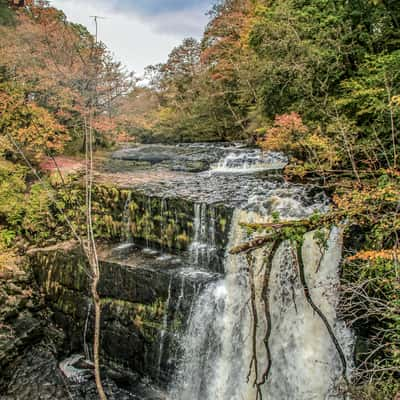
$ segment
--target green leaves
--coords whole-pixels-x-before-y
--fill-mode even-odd
[[[7,224],[9,228],[15,231],[19,231],[23,216],[24,210],[24,202],[26,186],[25,181],[26,169],[7,161],[3,160],[0,155],[0,225]]]
[[[0,0],[0,25],[10,25],[14,23],[14,14],[9,5],[9,1],[7,0]]]

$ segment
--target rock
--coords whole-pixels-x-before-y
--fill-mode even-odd
[[[174,367],[175,359],[179,354],[178,334],[185,326],[196,286],[210,279],[214,279],[214,275],[203,272],[203,278],[198,276],[182,275],[186,265],[172,257],[159,257],[157,253],[150,254],[132,246],[133,254],[119,253],[112,250],[104,253],[113,255],[111,259],[104,260],[102,251],[100,264],[101,274],[99,289],[102,305],[101,342],[103,362],[107,365],[123,365],[126,370],[149,376],[155,379],[160,379],[159,367],[161,362],[165,371],[165,380],[168,380],[168,371]],[[89,284],[84,268],[85,258],[77,251],[43,251],[31,255],[31,263],[36,279],[44,291],[47,304],[54,311],[53,320],[66,334],[64,343],[58,347],[66,353],[81,352],[84,340],[85,327],[87,326],[86,338],[90,344],[93,333],[93,310],[90,297]],[[164,329],[164,354],[160,354],[160,336]],[[166,329],[166,312],[168,316],[168,333]]]
[[[8,333],[0,335],[0,370],[1,370],[13,362],[13,360],[21,354],[27,346],[31,345],[40,340],[43,333],[43,326],[40,320],[33,318],[31,314],[27,312],[23,312],[22,314],[19,314],[15,321],[14,321],[5,328]]]
[[[2,383],[5,387],[3,391],[5,398],[12,400],[31,400],[35,399],[50,400],[71,400],[66,389],[61,375],[58,369],[57,361],[52,353],[43,345],[39,345],[26,352],[17,359],[9,369],[9,379],[7,384]]]
[[[16,285],[12,282],[10,282],[6,287],[7,292],[11,295],[16,294],[23,294],[23,289],[20,287]]]

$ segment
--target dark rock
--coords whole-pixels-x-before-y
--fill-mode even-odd
[[[4,368],[14,360],[24,349],[40,340],[43,334],[43,325],[41,321],[35,318],[28,312],[24,312],[19,314],[15,321],[6,328],[2,328],[6,331],[0,335],[0,369]]]
[[[127,369],[156,379],[160,378],[160,362],[165,373],[162,378],[167,380],[175,362],[174,357],[179,355],[178,334],[184,329],[193,297],[196,292],[196,286],[214,278],[212,274],[203,273],[200,277],[185,273],[186,267],[170,257],[159,259],[157,254],[151,255],[133,248],[133,254],[115,258],[115,252],[111,251],[114,257],[107,261],[100,261],[101,279],[99,288],[102,304],[101,338],[102,358],[106,365],[120,365]],[[39,252],[35,255],[31,254],[31,263],[36,279],[44,291],[47,303],[54,312],[53,320],[66,334],[64,343],[61,347],[66,354],[82,351],[86,327],[86,340],[90,345],[93,332],[93,311],[91,304],[88,278],[83,267],[84,257],[78,250],[66,252],[61,250],[50,252]],[[164,353],[159,355],[161,331],[164,331]]]

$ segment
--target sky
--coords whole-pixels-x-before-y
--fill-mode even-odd
[[[63,10],[69,20],[84,25],[94,34],[95,26],[92,16],[96,15],[104,18],[99,20],[99,40],[105,43],[113,54],[116,60],[121,61],[129,71],[134,71],[138,76],[142,76],[146,66],[166,61],[169,53],[176,46],[186,37],[193,37],[200,38],[207,22],[206,12],[211,6],[212,0],[50,0],[51,5]]]

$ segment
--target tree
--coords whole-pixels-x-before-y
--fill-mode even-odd
[[[64,129],[47,110],[26,98],[24,91],[18,86],[12,84],[4,83],[0,85],[0,132],[4,139],[2,142],[8,152],[12,152],[16,154],[12,141],[16,142],[24,148],[28,156],[38,162],[45,155],[49,154],[54,155],[61,152],[69,138]]]
[[[103,44],[94,42],[93,36],[81,25],[69,23],[62,12],[45,4],[16,11],[16,26],[0,27],[0,47],[2,54],[1,66],[7,80],[14,79],[22,83],[27,97],[34,100],[37,105],[48,110],[65,129],[72,139],[67,146],[72,151],[81,150],[84,145],[84,119],[89,100],[87,96],[91,80],[87,77],[95,75],[98,95],[93,118],[97,118],[95,135],[97,144],[106,144],[113,141],[112,134],[115,124],[112,120],[117,100],[128,92],[135,82],[131,74],[127,73],[120,63],[114,61]]]
[[[0,0],[0,26],[3,25],[9,25],[13,23],[14,21],[14,15],[10,6],[9,5],[9,1],[7,0]]]

